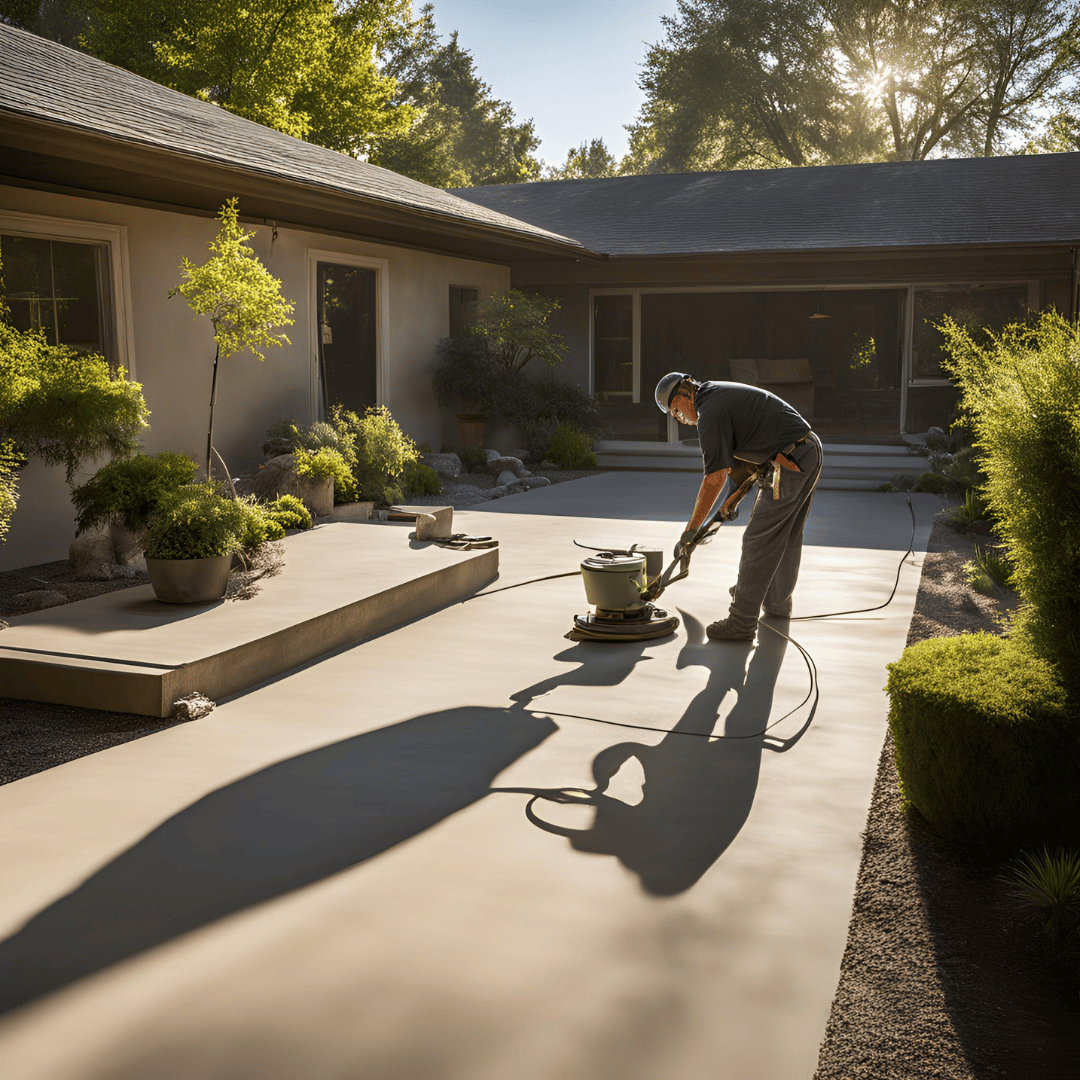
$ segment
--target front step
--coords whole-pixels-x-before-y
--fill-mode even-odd
[[[844,490],[872,490],[900,475],[918,475],[926,470],[925,458],[908,452],[906,444],[874,444],[824,443],[824,471],[818,485],[821,489]],[[601,443],[596,448],[598,467],[615,470],[643,470],[700,472],[702,467],[700,450],[694,445],[660,446],[646,450]]]

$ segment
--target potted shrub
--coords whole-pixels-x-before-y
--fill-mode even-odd
[[[437,359],[431,373],[433,391],[440,404],[450,408],[461,407],[457,415],[460,445],[465,449],[483,446],[485,415],[499,375],[495,359],[484,337],[471,334],[466,336],[442,338],[436,346]]]
[[[243,503],[223,495],[219,486],[211,481],[183,486],[162,498],[150,521],[144,540],[147,568],[154,591],[159,600],[171,603],[193,603],[213,601],[223,597],[227,588],[233,555],[241,550],[249,527],[249,511]]]

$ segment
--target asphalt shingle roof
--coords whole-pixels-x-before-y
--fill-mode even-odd
[[[518,237],[580,246],[574,241],[384,169],[291,137],[234,115],[214,105],[187,96],[49,40],[0,24],[0,124],[4,113],[15,114],[247,171],[437,216],[455,222],[493,228]]]
[[[661,174],[458,189],[453,193],[491,209],[579,239],[587,248],[617,256],[814,251],[996,244],[1076,242],[1080,235],[1080,153],[680,174]]]

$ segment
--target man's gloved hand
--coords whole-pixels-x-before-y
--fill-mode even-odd
[[[693,529],[688,529],[683,531],[679,543],[675,546],[674,555],[675,558],[681,558],[697,537],[699,530]]]

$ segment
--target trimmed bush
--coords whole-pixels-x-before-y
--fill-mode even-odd
[[[268,507],[251,496],[240,498],[239,505],[244,509],[245,525],[241,540],[241,546],[245,552],[252,552],[266,542],[282,539],[284,535],[284,528],[270,513]]]
[[[424,496],[434,496],[442,493],[442,483],[437,473],[430,467],[418,461],[407,462],[403,475],[401,486],[405,497],[417,495]]]
[[[219,486],[211,481],[186,486],[163,496],[151,520],[144,539],[146,557],[158,559],[197,559],[232,554],[240,550],[249,524],[249,512],[242,503],[222,495]]]
[[[571,424],[559,424],[552,433],[549,447],[547,451],[546,458],[562,468],[574,470],[594,469],[598,465],[591,437]]]
[[[987,850],[1008,849],[1025,842],[1040,842],[1061,823],[1080,819],[1078,752],[1080,748],[1080,725],[1069,707],[1065,689],[1051,665],[1034,654],[1024,641],[981,633],[925,640],[907,648],[899,661],[889,665],[890,722],[903,795],[941,836],[964,845]]]
[[[73,489],[71,495],[77,514],[77,532],[81,533],[96,526],[118,522],[134,532],[143,531],[163,497],[194,481],[196,464],[184,454],[165,452],[152,457],[143,453],[127,459],[114,461],[100,469],[85,483]]]

